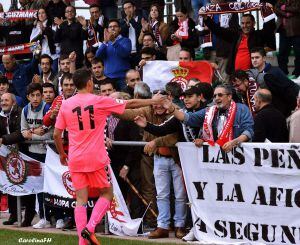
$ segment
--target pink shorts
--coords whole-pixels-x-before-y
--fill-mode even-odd
[[[110,170],[108,165],[106,165],[106,166],[98,170],[91,172],[70,172],[72,180],[73,186],[75,190],[79,190],[87,187],[95,189],[99,189],[106,188],[111,186],[111,175]]]

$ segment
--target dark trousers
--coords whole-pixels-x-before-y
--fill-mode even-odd
[[[25,208],[25,215],[24,220],[29,222],[30,224],[33,219],[35,215],[35,207],[36,195],[34,194],[30,195],[22,196],[21,199],[21,206],[24,206]],[[8,195],[8,205],[11,219],[17,219],[17,198],[16,196]]]
[[[298,76],[300,76],[300,36],[291,37],[287,37],[284,31],[280,33],[280,37],[279,41],[280,41],[279,45],[278,64],[285,74],[288,74],[288,64],[290,52],[292,47],[293,47],[295,58],[294,62],[295,68],[293,75]]]
[[[151,206],[153,210],[157,212],[156,195],[155,180],[154,182],[153,167],[154,169],[153,157],[147,156],[149,155],[142,154],[140,170],[141,178],[141,193],[147,202],[152,202]],[[149,209],[145,216],[145,220],[150,223],[156,223],[156,218],[150,213]]]

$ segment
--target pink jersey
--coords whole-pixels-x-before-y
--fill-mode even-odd
[[[95,171],[107,165],[110,161],[104,143],[104,129],[106,125],[106,118],[112,113],[121,114],[124,112],[126,103],[122,100],[118,100],[108,97],[97,96],[92,94],[78,94],[68,99],[63,101],[62,105],[60,108],[55,127],[61,130],[67,129],[69,137],[69,152],[68,157],[69,163],[68,163],[70,171],[75,172],[90,172]]]

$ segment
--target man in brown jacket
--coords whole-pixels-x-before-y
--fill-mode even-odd
[[[155,187],[157,194],[157,203],[159,213],[157,219],[157,229],[149,234],[149,238],[151,239],[167,237],[170,236],[168,230],[170,222],[170,182],[173,181],[175,200],[175,208],[174,223],[176,228],[175,233],[176,237],[181,238],[185,235],[184,229],[186,214],[186,195],[180,166],[177,164],[179,161],[176,148],[174,146],[178,139],[177,133],[157,138],[145,131],[143,136],[143,140],[148,142],[144,149],[145,153],[150,154],[154,153],[154,164],[153,162],[153,158],[143,154],[141,162],[141,180],[142,194],[146,200],[155,203]],[[148,121],[154,124],[161,124],[169,117],[169,113],[161,105],[156,105],[152,106],[137,109],[126,110],[124,114],[119,116],[122,120],[134,120],[134,118],[140,115],[144,115]],[[154,177],[156,185],[154,185],[153,176],[154,172]]]

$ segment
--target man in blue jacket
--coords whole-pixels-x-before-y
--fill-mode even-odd
[[[126,87],[125,78],[126,73],[130,68],[130,64],[129,59],[131,52],[131,48],[132,48],[130,39],[121,36],[120,34],[121,30],[119,21],[114,19],[110,20],[108,25],[108,29],[105,29],[104,34],[104,41],[99,47],[96,53],[96,57],[98,57],[102,59],[104,63],[104,75],[114,80],[116,84],[117,89],[120,90],[124,89]]]
[[[6,54],[2,56],[2,63],[4,63],[0,65],[0,73],[2,73],[8,80],[11,86],[10,86],[12,91],[11,92],[18,96],[20,96],[23,100],[25,103],[27,100],[26,95],[27,85],[32,82],[31,81],[34,74],[38,74],[38,61],[39,60],[34,57],[30,63],[26,64],[18,64],[13,54]]]
[[[213,97],[216,104],[212,106],[193,113],[187,113],[180,111],[169,101],[165,103],[164,107],[170,111],[179,120],[184,122],[187,126],[194,127],[202,127],[201,139],[196,139],[195,144],[200,147],[204,142],[208,142],[210,145],[219,144],[225,152],[229,152],[236,146],[242,142],[246,142],[251,140],[254,134],[253,129],[254,124],[252,116],[247,106],[239,103],[235,103],[232,99],[232,92],[231,88],[225,85],[219,85],[215,88]]]

